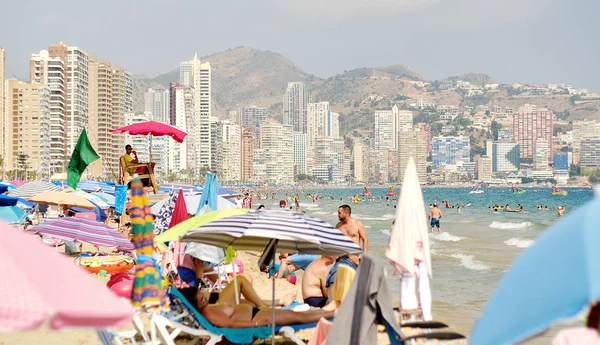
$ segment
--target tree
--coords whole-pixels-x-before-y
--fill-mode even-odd
[[[491,129],[493,136],[494,141],[497,141],[498,139],[498,130],[501,129],[502,129],[502,124],[499,123],[495,121],[492,121],[491,125]]]
[[[571,164],[570,167],[569,172],[570,176],[580,176],[581,174],[581,170],[579,166],[577,165]]]
[[[17,161],[17,178],[19,178],[23,180],[26,180],[27,176],[27,171],[30,167],[28,161],[29,156],[28,155],[21,152],[21,153],[18,154]],[[18,172],[22,171],[22,173],[21,174]]]

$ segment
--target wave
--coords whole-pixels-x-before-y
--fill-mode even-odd
[[[452,235],[446,232],[442,232],[444,233],[432,233],[430,234],[430,238],[440,241],[451,242],[457,242],[463,239],[462,237]]]
[[[322,211],[318,211],[316,212],[312,212],[312,214],[317,215],[325,215],[329,213],[327,212]]]
[[[310,203],[304,203],[300,202],[300,206],[304,208],[315,208],[319,206],[318,204]],[[293,202],[290,203],[292,204],[288,204],[288,206],[293,206]]]
[[[387,236],[391,236],[391,231],[388,229],[382,229],[384,230],[380,230],[380,232]]]
[[[462,254],[458,253],[460,254],[453,254],[449,256],[458,259],[460,259],[460,266],[462,266],[466,268],[475,271],[479,271],[488,270],[491,268],[490,267],[482,263],[478,262],[475,261],[473,256],[471,255]]]
[[[489,226],[490,228],[499,229],[523,229],[534,226],[534,223],[530,222],[510,223],[512,222],[503,222],[493,221]]]
[[[393,214],[385,214],[379,217],[371,217],[365,216],[358,214],[353,214],[352,217],[359,220],[364,221],[390,221],[395,219],[397,215]],[[334,214],[337,215],[337,213]]]
[[[506,245],[510,246],[514,246],[520,248],[526,248],[532,245],[534,242],[533,240],[524,238],[512,238],[504,242]]]

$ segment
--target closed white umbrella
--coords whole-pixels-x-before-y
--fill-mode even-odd
[[[410,156],[405,172],[400,196],[397,207],[395,220],[386,252],[386,257],[390,260],[394,267],[402,276],[401,300],[403,309],[417,309],[418,305],[415,293],[415,276],[419,275],[420,287],[421,306],[424,320],[431,320],[431,294],[429,284],[429,279],[432,275],[430,248],[427,226],[427,218],[424,207],[423,197],[417,174],[416,166],[412,157]]]

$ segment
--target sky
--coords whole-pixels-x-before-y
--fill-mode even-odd
[[[598,39],[600,32],[600,0],[590,0],[246,0],[145,0],[61,1],[19,0],[0,5],[0,46],[6,50],[7,76],[27,79],[29,55],[60,41],[69,45],[78,46],[136,74],[154,76],[172,70],[180,61],[192,58],[195,52],[204,56],[238,46],[243,46],[272,51],[286,56],[306,72],[325,78],[356,68],[404,64],[431,80],[472,72],[486,73],[500,83],[566,83],[600,93],[600,46]]]

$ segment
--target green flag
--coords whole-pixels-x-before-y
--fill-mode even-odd
[[[68,167],[67,182],[74,189],[76,189],[82,174],[88,165],[101,157],[97,154],[89,142],[85,128],[80,135],[71,157]]]

